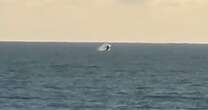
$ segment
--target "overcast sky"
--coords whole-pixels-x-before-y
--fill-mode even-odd
[[[199,42],[203,43],[208,42],[208,0],[0,0],[0,41],[63,41],[67,42],[80,41],[92,41],[90,42],[99,41],[128,42]]]

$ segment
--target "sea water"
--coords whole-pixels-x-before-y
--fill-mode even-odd
[[[24,43],[0,42],[0,110],[208,110],[208,45],[190,44],[112,44],[112,50],[109,52],[100,52],[96,49],[102,44],[94,43]]]

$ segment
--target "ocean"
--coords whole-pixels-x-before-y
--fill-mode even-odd
[[[137,44],[113,43],[111,52],[101,52],[97,51],[97,47],[102,44],[98,43],[40,43],[8,42],[0,42],[0,110],[208,110],[208,45],[202,44]]]

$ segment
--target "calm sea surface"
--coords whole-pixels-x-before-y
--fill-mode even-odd
[[[208,45],[168,44],[112,44],[112,51],[108,53],[99,52],[95,49],[101,44],[91,43],[2,43],[0,45],[0,110],[208,110]]]

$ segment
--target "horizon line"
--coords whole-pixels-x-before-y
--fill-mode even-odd
[[[208,44],[208,42],[149,42],[139,41],[141,42],[133,41],[34,41],[14,40],[13,41],[11,40],[12,41],[6,40],[2,40],[4,41],[0,41],[0,43],[107,43],[105,42],[110,43],[119,43],[134,44]]]

